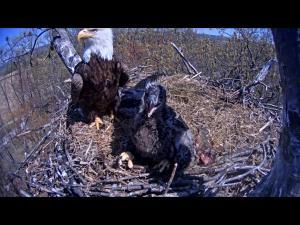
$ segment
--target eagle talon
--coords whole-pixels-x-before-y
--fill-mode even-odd
[[[113,112],[110,114],[110,119],[112,122],[115,118]]]
[[[90,126],[90,128],[95,126],[96,124],[96,129],[99,130],[100,129],[100,125],[103,125],[103,122],[100,117],[97,116],[95,119],[95,120]]]
[[[119,156],[118,164],[120,167],[123,163],[123,161],[127,161],[127,165],[129,169],[132,169],[133,167],[133,163],[132,161],[134,157],[133,156],[130,152],[122,152]]]

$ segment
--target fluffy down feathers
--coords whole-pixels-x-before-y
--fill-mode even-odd
[[[134,147],[134,154],[150,163],[151,161],[155,164],[167,159],[171,163],[178,163],[177,171],[182,172],[194,161],[196,156],[195,145],[192,133],[181,117],[177,115],[173,109],[166,104],[166,92],[164,88],[151,79],[148,79],[141,82],[133,88],[123,91],[117,113],[118,117],[122,120],[121,124],[131,143]]]

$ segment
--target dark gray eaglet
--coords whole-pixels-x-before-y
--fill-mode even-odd
[[[166,104],[166,91],[163,86],[159,85],[155,80],[155,76],[151,76],[142,81],[132,88],[119,92],[120,100],[118,104],[117,116],[122,122],[120,123],[124,131],[128,136],[131,143],[134,147],[131,152],[136,156],[142,159],[159,168],[161,173],[165,168],[177,163],[177,172],[183,172],[195,160],[196,156],[195,145],[193,136],[187,125],[180,116],[176,114],[174,110]],[[130,159],[131,154],[124,158]]]

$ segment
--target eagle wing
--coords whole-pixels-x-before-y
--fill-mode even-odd
[[[115,62],[116,62],[116,65],[118,73],[120,73],[119,82],[119,87],[124,87],[127,83],[129,81],[129,77],[128,72],[129,70],[127,65],[123,63],[122,63],[118,60],[116,56],[113,57]]]
[[[75,74],[74,75],[72,79],[71,90],[72,103],[75,104],[77,104],[79,100],[80,94],[82,90],[83,86],[83,80],[81,75],[77,73]]]

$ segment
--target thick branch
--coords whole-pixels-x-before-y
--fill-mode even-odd
[[[252,84],[247,85],[251,87],[251,92],[253,92],[255,87],[253,87],[260,83],[264,80],[274,64],[278,62],[277,61],[276,59],[270,59],[263,67],[257,75],[255,79],[252,83]]]
[[[179,48],[172,42],[171,43],[171,44],[183,60],[183,61],[189,72],[189,73],[194,74],[199,74],[199,73],[195,67],[187,60]],[[192,72],[191,70],[192,68]]]
[[[240,97],[244,95],[242,94],[249,93],[251,89],[251,91],[254,91],[254,87],[259,84],[264,80],[274,64],[278,62],[277,61],[276,59],[270,59],[263,67],[260,71],[256,76],[254,80],[244,87],[241,88],[235,92],[234,93],[232,97],[236,97],[236,96]]]
[[[57,28],[53,30],[53,35],[52,33],[53,39],[52,44],[58,54],[70,73],[73,75],[76,65],[82,61],[81,57],[79,56],[71,42],[66,30],[62,28]]]

